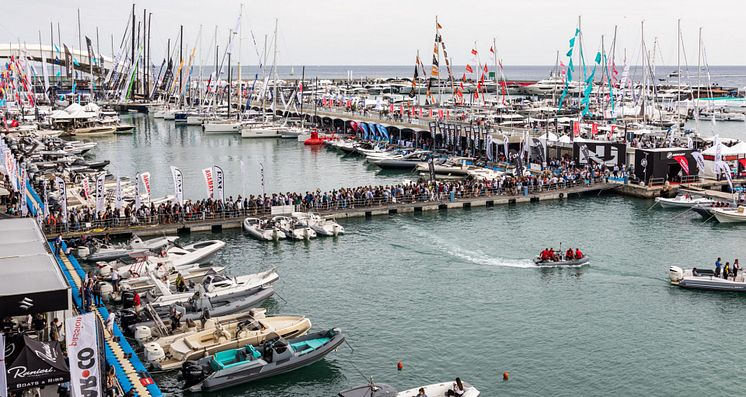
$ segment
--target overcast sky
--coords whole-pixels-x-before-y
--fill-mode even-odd
[[[251,39],[252,31],[261,50],[264,34],[271,35],[275,18],[279,19],[279,63],[289,65],[412,65],[418,48],[426,65],[430,63],[434,32],[434,19],[438,14],[449,55],[457,65],[471,60],[470,51],[475,41],[481,56],[487,56],[492,39],[496,38],[498,52],[506,65],[545,65],[554,63],[557,49],[564,55],[577,22],[578,16],[582,16],[583,42],[588,60],[600,49],[602,34],[608,47],[612,41],[614,26],[618,25],[617,58],[621,58],[626,48],[630,64],[639,62],[640,22],[645,19],[645,38],[650,49],[655,38],[659,39],[658,64],[676,65],[676,22],[681,18],[685,49],[690,64],[697,64],[697,30],[701,28],[709,65],[746,65],[744,17],[746,13],[746,0],[634,0],[618,1],[596,0],[506,0],[501,1],[409,0],[276,0],[245,3],[242,57],[244,63],[257,63],[256,49]],[[0,42],[38,42],[38,31],[41,30],[43,43],[49,43],[50,22],[60,22],[63,42],[77,47],[76,7],[80,9],[83,33],[93,39],[98,26],[102,52],[107,55],[111,52],[111,34],[118,47],[132,3],[114,1],[2,0],[3,16],[0,20]],[[139,21],[144,7],[153,13],[153,64],[165,54],[166,38],[176,38],[180,24],[185,26],[184,44],[194,45],[200,25],[203,25],[203,47],[206,53],[214,51],[207,48],[217,24],[222,48],[229,30],[235,25],[241,2],[236,0],[182,1],[150,0],[135,3]]]

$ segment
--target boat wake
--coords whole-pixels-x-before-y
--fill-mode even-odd
[[[491,266],[521,268],[539,268],[529,259],[521,259],[503,258],[490,255],[480,250],[467,249],[460,246],[447,239],[432,234],[419,227],[409,224],[405,224],[401,227],[412,235],[417,238],[418,246],[425,242],[433,252],[438,252],[449,255],[464,262],[487,266]]]

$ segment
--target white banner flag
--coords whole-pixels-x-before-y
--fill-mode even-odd
[[[67,215],[67,197],[66,186],[64,181],[61,177],[56,177],[55,182],[57,186],[57,189],[59,193],[59,203],[61,207],[62,215],[62,222],[67,223],[68,216]]]
[[[486,148],[486,153],[487,157],[491,162],[493,159],[492,136],[488,133],[485,140]]]
[[[150,199],[151,195],[151,188],[150,173],[148,172],[144,172],[139,175],[145,188],[145,191],[147,195],[148,199]]]
[[[174,185],[175,201],[179,203],[179,204],[183,204],[183,176],[181,171],[175,166],[170,166],[171,171]]]
[[[97,176],[95,189],[96,193],[96,211],[99,212],[104,211],[105,203],[105,185],[104,187],[105,179],[105,173],[101,173],[98,177]]]
[[[140,174],[137,174],[135,180],[135,206],[135,210],[139,209],[141,206],[141,197],[139,185],[140,184],[139,179],[140,181]]]
[[[208,197],[209,198],[213,198],[214,184],[213,176],[213,172],[212,168],[206,168],[202,170],[202,171],[206,186],[206,190]]]
[[[8,393],[7,380],[7,371],[5,359],[5,335],[0,331],[0,352],[3,352],[0,355],[0,397],[7,397]]]
[[[27,189],[27,172],[25,168],[26,167],[22,167],[21,172],[21,183],[20,190],[21,200],[20,198],[21,212],[22,216],[25,217],[28,215]]]
[[[101,366],[98,342],[97,327],[97,320],[94,313],[88,313],[66,319],[65,323],[66,343],[69,361],[70,375],[70,389],[72,397],[93,396],[103,396],[101,388]]]
[[[507,136],[504,136],[503,144],[504,146],[504,152],[506,159],[506,161],[509,161],[509,141]]]
[[[115,208],[118,210],[122,208],[123,204],[123,200],[121,188],[121,180],[119,176],[118,175],[116,179],[115,202]]]
[[[214,166],[215,190],[215,199],[217,200],[224,201],[224,173],[221,167],[217,166]]]

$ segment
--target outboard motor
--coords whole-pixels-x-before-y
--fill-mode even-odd
[[[186,387],[190,387],[199,383],[204,380],[206,376],[204,371],[202,367],[198,362],[194,361],[187,361],[182,364],[182,368],[181,375]]]
[[[130,309],[134,307],[134,300],[135,292],[131,290],[127,290],[122,292],[121,297],[122,304],[124,309]]]
[[[131,333],[130,326],[137,324],[139,321],[138,315],[131,309],[125,309],[121,311],[117,316],[119,320],[121,327],[126,334]]]
[[[682,268],[675,266],[671,266],[669,269],[669,277],[672,283],[676,284],[682,280],[684,276],[684,272]]]

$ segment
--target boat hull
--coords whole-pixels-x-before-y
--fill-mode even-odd
[[[544,267],[558,267],[563,266],[567,267],[576,266],[581,266],[589,263],[589,257],[584,257],[578,260],[562,261],[553,262],[555,261],[547,261],[549,262],[542,261],[538,258],[534,258],[534,262],[537,266]]]

